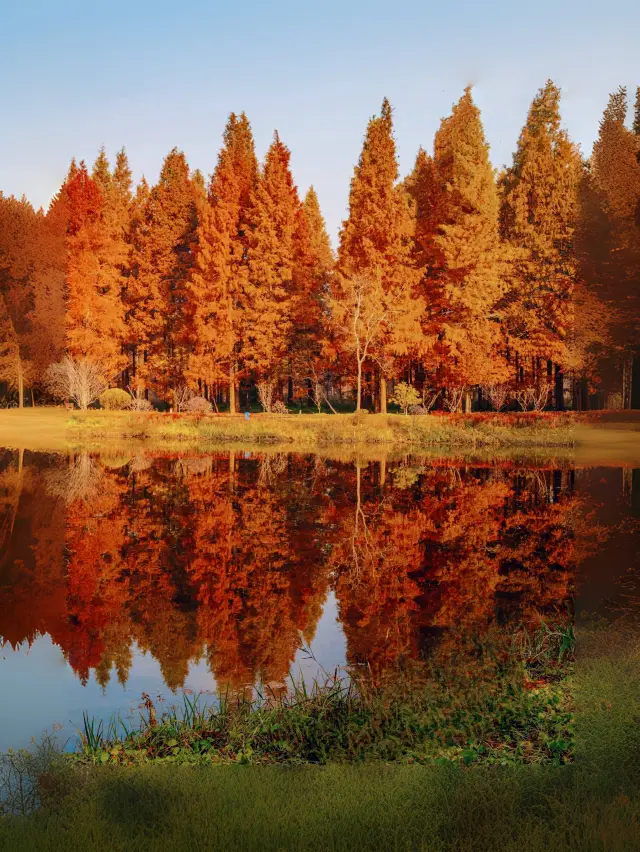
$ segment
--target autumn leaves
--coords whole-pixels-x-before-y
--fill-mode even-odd
[[[103,151],[91,171],[74,164],[47,215],[35,214],[26,202],[0,197],[0,380],[21,389],[40,386],[48,366],[64,354],[98,364],[110,382],[171,402],[184,387],[235,412],[239,395],[282,403],[300,397],[328,400],[337,391],[354,389],[357,404],[386,411],[387,382],[408,381],[426,399],[456,407],[499,397],[537,399],[563,407],[569,375],[586,390],[633,356],[640,250],[636,219],[640,194],[640,120],[626,128],[626,92],[612,95],[590,163],[586,163],[561,126],[559,89],[549,81],[534,98],[510,167],[495,175],[478,109],[468,88],[436,132],[432,156],[420,149],[411,174],[400,180],[389,101],[369,122],[361,154],[351,182],[348,212],[334,257],[314,188],[301,201],[292,176],[289,151],[277,134],[259,165],[247,116],[230,114],[216,166],[208,184],[176,148],[167,155],[155,187],[142,180],[134,191],[126,155],[121,151],[112,170]]]

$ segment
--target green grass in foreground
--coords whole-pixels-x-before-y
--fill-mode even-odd
[[[574,443],[574,419],[572,415],[551,413],[444,415],[405,416],[400,414],[292,414],[284,415],[256,414],[246,421],[243,415],[216,415],[206,416],[175,414],[89,411],[73,414],[68,421],[68,432],[74,439],[95,440],[110,438],[125,438],[164,442],[179,441],[198,443],[223,444],[231,442],[280,443],[309,448],[353,444],[480,447],[521,446],[571,447]]]
[[[486,637],[483,648],[471,639],[443,657],[388,677],[376,687],[335,675],[309,689],[299,685],[283,700],[221,700],[219,707],[199,707],[197,700],[184,695],[184,708],[158,712],[147,695],[140,728],[128,732],[121,721],[113,720],[105,733],[102,724],[85,717],[83,747],[76,761],[130,765],[151,761],[171,763],[310,763],[384,761],[416,763],[547,763],[562,764],[570,760],[573,746],[573,715],[568,680],[572,667],[573,635],[570,625],[545,626],[532,635],[519,630],[505,648],[505,636]]]
[[[581,632],[578,666],[572,678],[578,704],[576,762],[566,766],[407,765],[387,764],[267,767],[146,764],[135,766],[66,764],[63,773],[48,778],[44,808],[29,818],[4,818],[0,823],[0,848],[11,852],[121,850],[371,850],[449,850],[459,852],[565,852],[626,852],[637,849],[640,836],[640,728],[638,724],[640,668],[637,635],[620,628]]]

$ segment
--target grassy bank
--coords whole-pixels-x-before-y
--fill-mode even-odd
[[[241,415],[199,415],[158,413],[91,411],[70,413],[62,409],[36,408],[0,411],[0,446],[34,450],[99,449],[124,443],[139,449],[146,447],[178,452],[188,449],[272,447],[301,452],[326,452],[330,447],[346,451],[355,448],[389,452],[416,451],[451,453],[490,453],[497,452],[574,454],[586,463],[597,458],[614,463],[632,463],[640,460],[640,412],[624,412],[612,419],[607,411],[583,415],[571,413],[475,414],[463,415],[434,414],[419,416],[361,414],[294,414],[282,415],[252,414],[248,421]]]
[[[636,759],[640,745],[637,685],[640,675],[637,634],[611,630],[582,632],[577,667],[571,676],[576,702],[576,761],[568,765],[402,765],[379,762],[358,767],[334,764],[325,767],[170,764],[156,761],[129,766],[85,763],[66,765],[67,776],[47,777],[45,806],[31,817],[0,820],[0,848],[8,850],[194,850],[435,850],[465,852],[531,852],[575,850],[579,852],[621,852],[636,848],[640,829],[640,770]]]
[[[333,676],[308,688],[296,685],[288,696],[276,701],[269,693],[256,699],[231,700],[223,695],[219,706],[204,707],[185,695],[183,708],[160,709],[147,696],[140,727],[128,732],[121,720],[114,720],[107,730],[86,718],[82,749],[74,758],[81,762],[131,765],[144,762],[190,763],[323,764],[329,762],[401,761],[411,763],[545,763],[564,764],[571,759],[573,744],[573,716],[568,681],[572,668],[573,630],[565,624],[543,627],[532,636],[523,630],[514,635],[508,648],[501,633],[481,646],[471,637],[431,659],[388,675],[374,686],[368,680]]]
[[[472,447],[495,446],[569,446],[573,445],[572,422],[571,417],[556,417],[489,415],[439,415],[417,416],[361,414],[298,414],[281,415],[253,414],[248,421],[242,416],[221,415],[199,416],[163,414],[131,414],[116,418],[100,415],[86,414],[71,416],[68,427],[70,432],[89,437],[119,433],[120,437],[168,440],[177,439],[214,444],[237,441],[261,444],[288,444],[310,448],[346,444],[379,444],[413,446],[459,446]]]
[[[55,449],[54,444],[69,446],[114,440],[129,440],[168,444],[227,445],[231,443],[254,444],[279,444],[311,449],[339,445],[371,445],[413,447],[458,447],[462,448],[503,447],[572,447],[574,443],[574,418],[569,414],[494,414],[405,416],[398,414],[292,414],[284,415],[252,414],[248,421],[243,415],[198,415],[159,413],[91,411],[71,413],[57,409],[27,409],[21,412],[14,410],[0,412],[0,445]]]

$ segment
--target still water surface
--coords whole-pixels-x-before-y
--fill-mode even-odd
[[[517,626],[571,620],[575,612],[635,607],[640,596],[634,520],[639,515],[640,471],[629,468],[576,466],[568,463],[427,461],[417,457],[369,462],[267,452],[132,456],[123,449],[120,454],[0,452],[0,750],[23,745],[57,721],[71,737],[85,710],[98,717],[136,713],[142,691],[178,703],[182,691],[267,689],[279,694],[301,676],[308,682],[340,667],[365,667],[370,677],[380,678],[392,667],[498,633],[508,639]]]

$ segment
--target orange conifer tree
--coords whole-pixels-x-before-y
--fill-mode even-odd
[[[85,164],[81,163],[80,168],[65,188],[68,220],[67,227],[66,318],[67,351],[72,357],[89,359],[101,365],[107,378],[113,381],[125,363],[122,348],[124,329],[124,316],[119,275],[107,260],[112,250],[112,237],[103,218],[105,198],[97,182],[89,176]]]
[[[380,369],[380,411],[386,411],[386,377],[397,374],[406,356],[421,344],[420,319],[424,305],[416,287],[421,276],[412,259],[411,219],[406,193],[398,183],[398,168],[393,134],[392,109],[386,98],[382,105],[381,115],[373,117],[369,122],[361,155],[351,183],[349,199],[349,215],[343,224],[340,237],[334,295],[340,301],[343,280],[357,275],[378,278],[385,294],[395,306],[386,328],[385,342],[376,359]]]
[[[638,227],[640,206],[640,93],[637,99],[633,131],[625,125],[627,110],[627,91],[623,88],[612,94],[600,125],[599,135],[594,145],[588,178],[588,189],[596,222],[600,224],[599,232],[588,231],[582,242],[590,275],[589,280],[599,297],[611,310],[611,331],[618,356],[622,361],[622,386],[623,408],[635,407],[632,391],[632,378],[634,374],[634,360],[638,359],[637,328],[640,311],[640,231]],[[640,380],[637,364],[635,370],[635,403],[640,404]]]
[[[34,297],[30,320],[30,352],[36,378],[42,378],[50,365],[60,360],[65,349],[65,282],[67,262],[66,239],[66,227],[67,221],[66,204],[58,194],[52,202],[46,215],[39,215],[36,242],[38,254],[36,262],[37,272],[34,279]]]
[[[244,316],[241,305],[248,273],[246,257],[250,200],[256,184],[258,168],[250,124],[244,112],[239,116],[231,113],[224,134],[224,142],[209,188],[209,203],[202,211],[198,227],[193,271],[190,282],[193,311],[194,357],[191,371],[194,378],[205,383],[205,393],[224,376],[228,377],[230,413],[235,413],[239,350],[244,328]]]
[[[129,247],[128,237],[130,225],[132,198],[131,173],[124,148],[118,152],[115,166],[112,173],[104,149],[101,150],[92,170],[92,177],[101,190],[103,201],[101,219],[103,234],[103,244],[99,259],[102,278],[108,280],[114,292],[120,293],[122,324],[119,341],[124,353],[126,332],[124,327],[125,311],[123,298],[126,281]]]
[[[578,211],[578,195],[582,169],[579,152],[560,125],[560,90],[549,80],[533,100],[511,166],[501,178],[501,226],[503,235],[518,253],[514,262],[514,285],[505,316],[510,348],[516,356],[516,382],[527,381],[527,372],[535,383],[545,374],[551,375],[551,361],[555,362],[556,408],[563,408],[562,366],[570,363],[566,342],[572,319],[572,297],[577,275],[574,236]],[[540,362],[544,357],[549,361],[545,371]]]
[[[411,208],[414,224],[413,256],[415,264],[422,274],[420,285],[425,307],[421,320],[423,338],[420,353],[422,372],[423,392],[430,388],[434,400],[438,394],[445,374],[444,365],[447,354],[447,345],[443,338],[442,330],[448,315],[448,306],[444,275],[446,262],[442,247],[437,240],[440,225],[444,220],[444,206],[446,199],[433,158],[420,148],[412,171],[404,181],[405,189],[411,201]]]
[[[165,158],[158,183],[150,191],[141,220],[137,221],[131,262],[132,272],[127,281],[127,304],[130,333],[136,353],[136,381],[154,389],[161,394],[175,391],[184,381],[191,346],[188,295],[188,284],[193,264],[193,246],[197,225],[197,189],[191,179],[188,166],[183,153],[174,148]]]
[[[438,212],[439,224],[433,243],[440,267],[435,280],[442,287],[446,311],[441,327],[441,340],[447,346],[446,383],[454,387],[466,387],[502,379],[505,369],[500,343],[496,306],[503,291],[503,283],[498,221],[498,195],[479,111],[472,99],[471,90],[467,88],[448,118],[444,119],[435,137],[434,162],[438,183],[442,191]]]
[[[26,199],[18,200],[13,197],[6,198],[0,194],[0,297],[2,301],[1,309],[4,316],[2,323],[6,337],[3,341],[3,380],[18,390],[19,407],[23,406],[25,386],[31,383],[33,376],[29,340],[31,327],[30,319],[34,298],[34,277],[36,270],[35,244],[37,240],[37,215]]]
[[[315,391],[321,383],[323,361],[322,352],[331,271],[334,261],[331,246],[315,189],[310,187],[298,212],[296,235],[295,269],[294,273],[295,293],[293,320],[293,332],[290,350],[291,374],[292,381],[306,384],[306,394],[315,399]]]
[[[242,347],[242,358],[245,371],[252,374],[257,382],[272,390],[285,368],[292,331],[292,321],[297,297],[296,288],[296,266],[300,203],[289,166],[290,152],[276,134],[268,151],[251,203],[251,225],[248,242],[248,279],[245,286],[243,305],[244,333]]]

